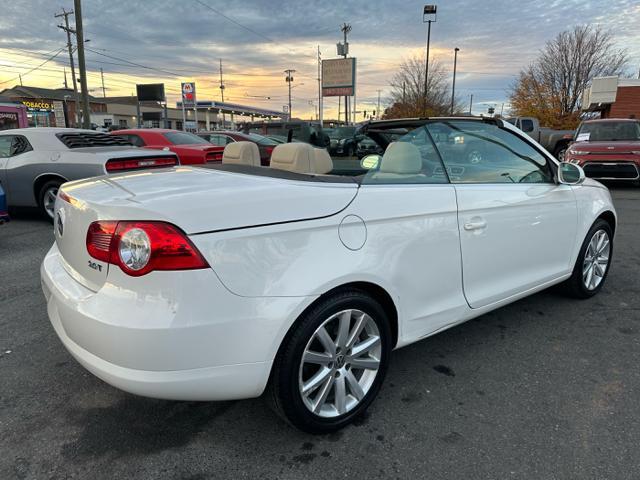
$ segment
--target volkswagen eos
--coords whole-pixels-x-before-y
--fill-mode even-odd
[[[226,146],[222,165],[203,168],[186,166],[94,178],[64,184],[58,193],[54,226],[55,242],[40,267],[51,324],[67,349],[84,367],[111,385],[135,394],[164,399],[214,401],[266,396],[281,415],[294,426],[315,434],[343,428],[372,403],[380,388],[394,350],[559,283],[575,298],[590,298],[602,288],[611,263],[616,217],[608,189],[584,175],[580,166],[560,163],[521,131],[497,119],[435,118],[368,123],[362,131],[387,149],[383,156],[366,156],[362,161],[363,170],[349,176],[336,175],[327,152],[303,143],[282,144],[274,149],[270,167],[261,167],[257,146],[245,141]],[[467,162],[461,153],[466,142],[483,151],[482,162]]]

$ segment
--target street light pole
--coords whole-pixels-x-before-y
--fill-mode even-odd
[[[437,5],[425,5],[423,11],[423,22],[428,24],[426,51],[425,73],[424,90],[424,116],[427,117],[428,97],[428,83],[429,63],[430,43],[430,39],[431,23],[436,21]]]
[[[453,115],[455,99],[455,83],[456,79],[457,59],[458,51],[460,50],[457,46],[454,50],[454,66],[453,73],[452,92],[451,105],[450,114]]]

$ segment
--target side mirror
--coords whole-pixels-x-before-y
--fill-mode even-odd
[[[558,179],[561,184],[574,185],[578,185],[584,182],[586,177],[583,169],[578,165],[572,163],[566,162],[561,162],[558,168]]]
[[[362,158],[360,164],[362,169],[367,170],[376,170],[379,168],[382,158],[380,155],[375,154],[371,154],[366,156]]]

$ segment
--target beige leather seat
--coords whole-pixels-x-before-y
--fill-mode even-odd
[[[422,159],[419,148],[410,143],[404,142],[392,142],[387,148],[382,158],[379,170],[372,175],[372,178],[381,179],[399,179],[416,176],[422,174]]]
[[[286,143],[276,146],[272,153],[270,165],[272,168],[300,173],[313,174],[328,174],[333,168],[333,164],[328,152],[324,149],[317,148],[305,143]]]
[[[238,142],[233,142],[226,145],[223,153],[222,164],[236,164],[256,166],[261,166],[259,150],[255,143],[247,141],[240,141]]]

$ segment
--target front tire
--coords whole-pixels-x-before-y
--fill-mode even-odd
[[[603,287],[610,268],[613,250],[613,233],[610,224],[602,219],[598,219],[589,230],[582,245],[571,277],[564,282],[565,291],[570,295],[576,298],[586,299],[596,295]]]
[[[38,204],[42,215],[52,223],[54,218],[55,213],[54,210],[56,197],[60,186],[61,186],[62,182],[58,180],[50,180],[41,187],[38,198]]]
[[[344,427],[365,411],[378,394],[386,372],[392,347],[392,337],[388,319],[384,310],[376,301],[363,291],[353,289],[337,293],[321,301],[301,316],[293,329],[286,337],[275,360],[269,390],[269,400],[278,414],[294,426],[309,433],[328,433]]]

